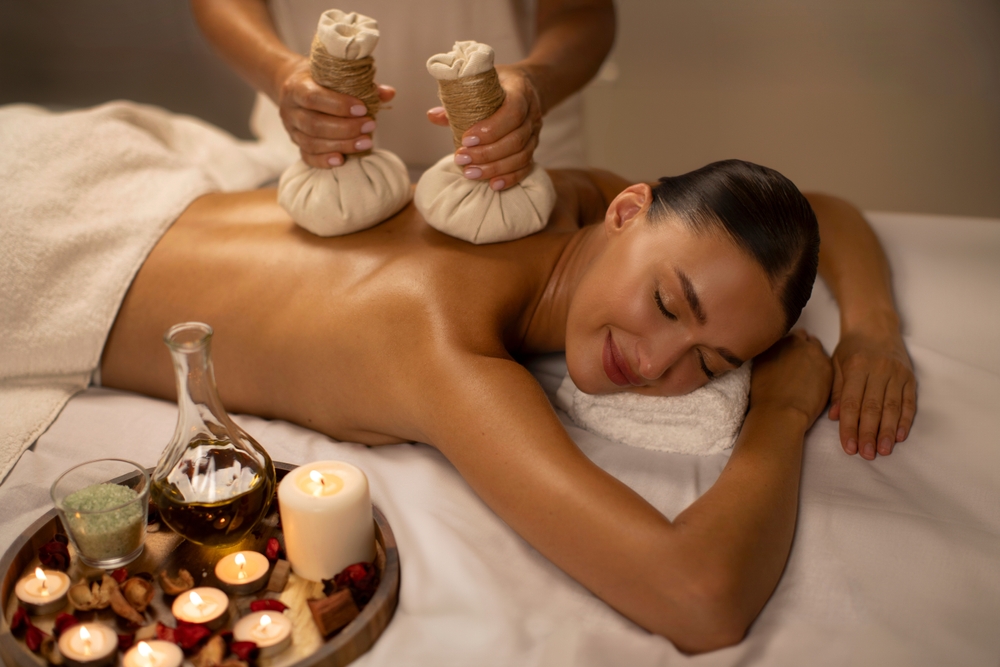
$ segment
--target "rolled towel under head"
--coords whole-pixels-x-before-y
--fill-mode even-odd
[[[452,155],[447,155],[425,172],[418,182],[414,196],[414,204],[430,225],[443,233],[477,244],[514,240],[534,233],[545,227],[555,203],[555,189],[546,171],[536,164],[527,177],[518,184],[504,191],[493,191],[489,182],[466,179],[462,168],[456,165]],[[487,45],[472,41],[456,42],[451,52],[432,56],[427,63],[428,72],[438,81],[440,98],[448,114],[456,148],[460,147],[462,134],[476,123],[493,115],[502,104],[505,95],[494,69],[494,50]]]
[[[300,160],[288,168],[281,177],[278,190],[278,202],[300,226],[320,236],[342,235],[366,229],[381,222],[404,207],[411,198],[410,180],[405,164],[394,154],[386,150],[377,149],[345,156],[344,164],[330,169],[313,168]],[[310,60],[312,76],[320,85],[362,100],[373,119],[379,110],[378,92],[374,82],[374,63],[371,55],[379,39],[377,21],[363,15],[331,9],[321,15],[313,42]]]
[[[655,397],[626,392],[603,395],[590,395],[579,390],[567,373],[556,395],[556,405],[568,413],[574,423],[592,433],[635,447],[685,454],[708,455],[724,453],[733,446],[746,413],[750,389],[751,363],[747,363],[687,395],[672,397]]]

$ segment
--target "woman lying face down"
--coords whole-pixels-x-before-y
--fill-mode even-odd
[[[105,347],[101,373],[105,384],[172,399],[173,374],[160,342],[164,330],[183,320],[205,320],[216,329],[214,354],[220,393],[229,409],[292,421],[340,439],[375,445],[419,440],[439,449],[494,511],[540,552],[624,615],[691,652],[738,642],[771,594],[787,558],[794,528],[803,436],[828,401],[832,368],[819,343],[802,332],[779,340],[807,299],[815,272],[815,225],[809,206],[794,187],[774,172],[746,163],[728,162],[651,187],[630,186],[605,173],[554,173],[559,199],[547,230],[518,241],[476,247],[429,229],[412,205],[373,229],[343,237],[318,238],[296,227],[276,204],[274,191],[208,195],[195,201],[156,245],[129,290]],[[749,413],[728,464],[713,487],[672,521],[584,456],[567,434],[536,380],[515,360],[519,354],[563,350],[577,386],[594,393],[625,390],[663,394],[684,393],[755,356]],[[819,218],[847,239],[821,258],[847,311],[879,305],[881,267],[837,272],[869,242],[871,257],[881,258],[874,237],[857,239],[855,211],[830,205]]]

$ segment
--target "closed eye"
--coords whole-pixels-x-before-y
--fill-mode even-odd
[[[672,321],[676,321],[678,319],[676,315],[666,309],[666,308],[662,301],[659,290],[658,289],[654,291],[654,299],[658,308],[665,317]]]
[[[698,353],[699,361],[701,368],[710,381],[716,378],[716,375],[706,366],[704,355],[699,349]]]

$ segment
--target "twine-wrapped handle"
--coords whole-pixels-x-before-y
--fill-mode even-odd
[[[476,123],[493,115],[504,102],[505,94],[493,64],[494,58],[493,49],[487,45],[471,41],[456,42],[451,52],[432,56],[427,63],[427,69],[438,81],[440,99],[447,113],[453,134],[454,145],[457,149],[462,146],[462,135]]]

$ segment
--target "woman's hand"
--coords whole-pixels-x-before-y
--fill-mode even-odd
[[[793,410],[805,416],[807,429],[818,417],[828,402],[833,372],[831,362],[818,340],[801,329],[797,329],[754,359],[754,363],[751,381],[750,404],[751,409],[760,406],[782,410]]]
[[[845,452],[850,455],[858,453],[867,460],[876,459],[876,452],[884,457],[892,453],[895,443],[905,440],[909,433],[916,410],[916,382],[911,362],[902,339],[898,332],[872,326],[871,330],[857,330],[844,333],[833,355],[834,377],[829,418],[840,421],[840,439]]]
[[[474,180],[489,180],[491,189],[501,191],[520,182],[530,173],[542,123],[542,106],[538,92],[527,71],[517,66],[496,66],[500,82],[506,94],[503,104],[492,116],[472,126],[463,134],[463,146],[456,151],[454,159],[467,178]],[[427,112],[430,122],[447,127],[448,121],[444,107],[435,107]]]
[[[298,145],[304,163],[316,168],[328,168],[343,164],[345,155],[370,149],[373,145],[371,134],[377,126],[362,101],[354,97],[341,94],[320,85],[311,77],[309,59],[301,57],[278,70],[277,100],[281,118],[292,141]],[[395,95],[395,90],[387,86],[377,86],[381,102],[389,102]]]

